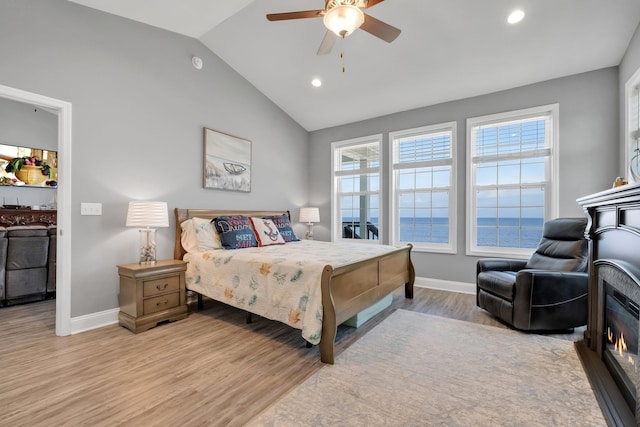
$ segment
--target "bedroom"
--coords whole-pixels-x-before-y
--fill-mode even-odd
[[[115,265],[135,259],[136,232],[123,226],[128,201],[134,199],[162,199],[174,207],[189,207],[199,200],[208,207],[292,209],[307,205],[320,206],[323,222],[314,228],[317,240],[329,240],[330,142],[452,120],[463,126],[467,117],[558,102],[562,105],[562,149],[569,162],[561,168],[560,211],[561,215],[581,215],[575,198],[610,187],[614,178],[622,174],[620,144],[623,83],[640,67],[640,41],[637,33],[619,64],[611,64],[602,69],[493,93],[399,113],[333,128],[308,132],[198,41],[67,2],[59,1],[3,1],[0,17],[1,84],[73,103],[72,186],[69,202],[70,232],[69,273],[69,329],[75,331],[111,322],[117,315],[118,297]],[[203,125],[253,140],[254,159],[268,159],[255,165],[251,194],[203,190],[201,183],[202,130]],[[416,254],[417,276],[457,283],[472,283],[475,258],[465,256],[461,250],[458,255]],[[173,237],[172,228],[160,229],[158,243],[161,258],[171,258]],[[80,216],[80,202],[102,202],[103,216]],[[189,61],[193,54],[203,58],[206,66],[197,72]],[[601,167],[587,175],[581,173],[591,159],[598,159]],[[464,221],[459,221],[458,247],[463,249]],[[458,204],[464,205],[464,193],[458,192]],[[287,167],[273,168],[273,162],[283,162]],[[296,223],[296,232],[304,233],[304,226]],[[464,182],[464,169],[460,168],[460,183]],[[458,215],[464,219],[464,210],[459,208]]]

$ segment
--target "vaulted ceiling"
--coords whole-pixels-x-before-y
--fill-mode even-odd
[[[330,55],[317,56],[316,52],[326,31],[321,18],[268,22],[265,14],[325,8],[322,0],[71,0],[77,3],[198,39],[306,129],[310,131],[375,117],[391,113],[497,91],[564,76],[618,65],[640,21],[640,0],[387,0],[367,9],[367,13],[402,30],[400,36],[390,44],[360,29],[344,39],[339,39]],[[505,22],[508,15],[514,8],[525,11],[525,19],[515,26]],[[311,86],[312,78],[322,79],[322,87]]]

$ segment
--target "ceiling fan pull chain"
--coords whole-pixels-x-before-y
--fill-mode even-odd
[[[344,54],[346,43],[345,39],[344,37],[340,39],[340,54],[339,54],[341,65],[341,73],[345,74],[346,69],[344,57],[346,55]]]

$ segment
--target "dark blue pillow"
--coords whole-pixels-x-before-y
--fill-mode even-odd
[[[277,215],[265,217],[267,219],[271,219],[277,227],[279,232],[285,241],[286,242],[299,241],[292,228],[290,223],[289,218],[285,213],[281,215]]]
[[[218,232],[222,246],[226,249],[237,249],[251,247],[257,247],[258,245],[252,226],[250,219],[248,217],[240,215],[233,215],[229,216],[221,216],[216,218],[212,221],[217,232]]]

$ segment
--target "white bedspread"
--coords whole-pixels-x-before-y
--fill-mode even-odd
[[[320,343],[323,315],[321,289],[321,273],[326,264],[335,268],[394,250],[393,246],[356,243],[333,243],[317,241],[304,240],[280,245],[230,250],[215,250],[186,254],[183,260],[188,261],[186,276],[186,287],[214,299],[273,320],[278,320],[302,331],[302,337],[314,345]]]

